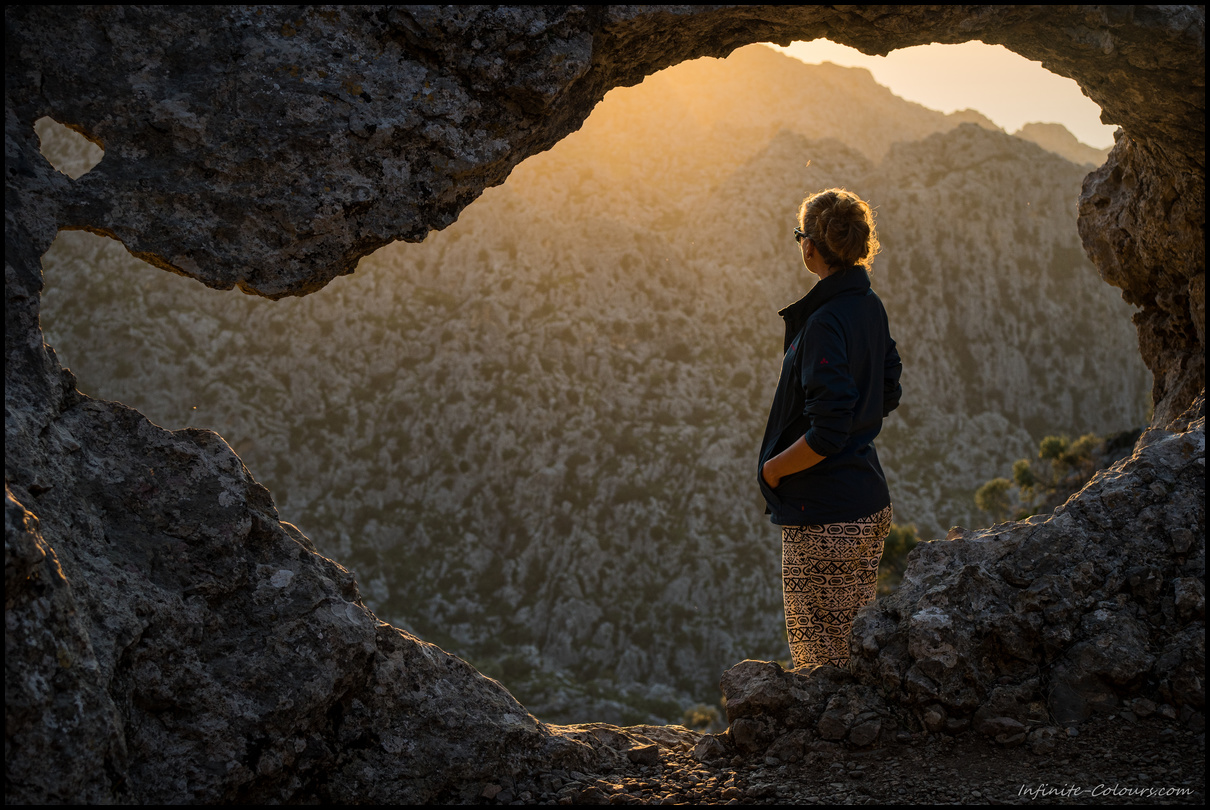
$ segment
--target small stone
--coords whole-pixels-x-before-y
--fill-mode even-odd
[[[1016,747],[1023,743],[1026,739],[1026,734],[1024,730],[1016,733],[1009,733],[996,735],[995,740],[997,744],[1006,747]]]
[[[881,731],[881,722],[878,718],[855,726],[849,733],[849,740],[851,744],[860,747],[866,747],[876,742]]]
[[[825,711],[817,726],[820,736],[826,740],[843,740],[848,729],[843,711],[835,710]]]
[[[948,734],[955,735],[960,733],[968,729],[970,725],[970,718],[959,718],[949,717],[945,723],[945,730]]]
[[[579,803],[586,804],[603,804],[608,801],[608,797],[598,788],[594,786],[590,786],[579,792],[577,799]]]
[[[626,755],[630,762],[641,765],[656,765],[660,762],[659,747],[655,744],[644,746],[637,746],[628,750]]]
[[[984,735],[997,738],[1007,735],[1011,736],[1025,731],[1025,725],[1014,718],[1001,716],[980,719],[976,729]]]
[[[699,762],[716,762],[725,760],[729,753],[725,745],[718,736],[708,734],[703,736],[694,747],[691,754],[692,758]]]
[[[1204,616],[1205,608],[1204,582],[1196,577],[1179,577],[1174,580],[1175,605],[1179,616],[1184,620]]]
[[[756,753],[764,748],[765,727],[760,721],[744,718],[739,718],[732,723],[729,730],[729,735],[737,748],[742,752],[749,753]]]
[[[1183,528],[1179,528],[1169,532],[1173,546],[1173,550],[1179,554],[1184,554],[1188,552],[1192,546],[1195,538],[1194,534],[1191,530]]]
[[[777,787],[772,784],[764,783],[766,784],[754,785],[746,791],[746,795],[751,798],[758,799],[768,798],[777,795]]]
[[[1056,749],[1057,743],[1060,738],[1060,730],[1054,727],[1043,727],[1030,732],[1028,736],[1030,750],[1036,755],[1049,755]]]

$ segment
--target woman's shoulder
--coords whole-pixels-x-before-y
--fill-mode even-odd
[[[828,333],[846,341],[885,332],[890,328],[886,309],[879,297],[871,292],[867,294],[839,297],[828,302],[811,315],[803,330],[809,340],[818,340]]]
[[[808,319],[808,323],[815,320],[844,319],[854,314],[868,311],[872,309],[885,310],[880,298],[870,290],[861,291],[855,291],[849,294],[835,297],[821,305]]]

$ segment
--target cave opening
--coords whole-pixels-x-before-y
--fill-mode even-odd
[[[48,116],[44,116],[35,122],[34,128],[39,140],[40,150],[55,169],[74,180],[78,179],[93,169],[104,157],[103,149],[81,134]]]
[[[792,298],[802,276],[786,235],[796,201],[811,187],[844,184],[878,204],[888,253],[875,264],[875,283],[917,333],[919,356],[943,354],[920,379],[916,402],[879,442],[907,502],[948,504],[950,518],[907,509],[904,519],[939,537],[948,522],[973,522],[973,489],[1053,432],[1105,431],[1138,423],[1148,382],[1142,366],[1121,374],[1120,357],[1138,357],[1127,309],[1085,259],[1073,224],[1081,169],[987,127],[936,127],[888,158],[779,124],[754,137],[720,114],[714,144],[653,135],[701,128],[662,73],[651,84],[614,92],[579,132],[518,167],[506,185],[490,190],[453,225],[418,245],[384,247],[321,294],[273,303],[245,296],[217,296],[189,281],[143,266],[110,240],[66,230],[45,258],[44,330],[88,394],[133,405],[163,427],[205,426],[221,433],[275,495],[283,519],[296,523],[331,557],[351,566],[381,617],[460,654],[504,682],[543,719],[680,720],[686,708],[709,702],[721,659],[783,656],[774,545],[755,505],[749,459],[765,414],[780,339],[774,309]],[[943,206],[963,213],[963,227],[937,228],[928,212]],[[1090,346],[1088,329],[1104,320],[1122,329]],[[699,85],[714,81],[706,62],[682,64]],[[635,124],[651,147],[634,158]],[[659,102],[631,100],[654,87],[663,91]],[[813,169],[787,177],[785,168],[809,160]],[[774,70],[763,53],[746,71]],[[945,284],[936,283],[938,255],[945,256]],[[651,121],[639,113],[650,105],[665,115]],[[1032,245],[1008,262],[1008,245]],[[922,309],[940,314],[934,321],[909,316]],[[976,265],[999,271],[973,278]],[[1078,421],[1094,411],[1105,423]]]

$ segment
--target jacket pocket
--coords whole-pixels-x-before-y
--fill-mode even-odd
[[[781,499],[771,487],[764,481],[762,470],[758,468],[757,475],[757,479],[761,492],[769,506],[775,509],[781,506]]]

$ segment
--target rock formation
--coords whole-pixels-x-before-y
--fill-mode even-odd
[[[991,682],[997,663],[945,666],[954,639],[987,632],[982,613],[899,602],[867,615],[859,637],[908,646],[894,661],[921,665],[882,674],[883,701],[929,701],[949,711],[1014,719],[1006,704],[1031,699],[1028,668],[1054,662],[1051,682],[1071,687],[1073,713],[1107,682],[1117,700],[1161,669],[1156,687],[1178,704],[1199,709],[1197,671],[1137,638],[1173,593],[1171,632],[1205,636],[1198,600],[1205,519],[1190,503],[1190,474],[1204,478],[1204,63],[1204,10],[1197,7],[749,7],[163,9],[27,7],[6,10],[6,651],[6,800],[11,801],[406,801],[467,799],[492,776],[609,757],[611,749],[535,723],[498,685],[427,645],[373,620],[341,567],[314,554],[307,539],[279,520],[271,499],[213,433],[163,431],[129,409],[80,397],[38,327],[41,257],[61,228],[113,235],[141,259],[216,287],[276,297],[314,292],[378,246],[445,226],[487,186],[500,183],[520,160],[577,128],[605,91],[690,57],[725,54],[742,43],[826,37],[876,53],[928,41],[1000,43],[1077,81],[1123,131],[1108,163],[1086,181],[1080,233],[1101,274],[1140,306],[1140,348],[1155,376],[1156,430],[1120,474],[1139,509],[1117,513],[1113,494],[1096,481],[1048,524],[1057,546],[1042,568],[1025,566],[1034,525],[1000,530],[1019,541],[963,540],[960,560],[917,598],[956,599],[1002,547],[1009,562],[995,574],[1046,607],[1045,578],[1080,579],[1087,551],[1060,536],[1121,545],[1124,531],[1152,533],[1123,550],[1128,599],[1099,585],[1075,591],[1081,601],[1108,596],[1111,606],[1080,604],[1079,633],[1067,639],[1019,620],[1018,666]],[[45,115],[77,130],[106,150],[100,165],[75,181],[56,172],[39,153],[33,123]],[[878,739],[861,696],[823,675],[810,684],[839,719],[826,727],[855,745]],[[1130,667],[1111,668],[1098,639],[1136,654]],[[1161,558],[1165,546],[1191,532],[1184,563]],[[1018,595],[1001,588],[996,605],[1017,605]],[[931,551],[915,565],[933,570]]]
[[[778,308],[801,295],[805,272],[786,233],[805,186],[845,185],[876,206],[884,245],[873,274],[907,365],[903,403],[877,441],[892,486],[896,519],[931,539],[978,519],[972,493],[1051,434],[1109,433],[1145,423],[1152,378],[1136,353],[1129,306],[1098,275],[1081,248],[1073,203],[1087,170],[997,130],[969,125],[893,96],[864,70],[807,64],[754,44],[727,57],[683,63],[605,97],[580,131],[526,162],[425,243],[384,246],[319,295],[271,301],[255,296],[224,295],[136,260],[115,241],[82,232],[63,232],[43,258],[42,329],[86,394],[131,405],[163,428],[205,427],[221,433],[273,498],[282,518],[308,533],[321,553],[356,571],[366,603],[380,618],[457,654],[503,682],[535,716],[551,722],[679,722],[688,706],[717,703],[719,673],[739,659],[785,656],[776,532],[753,501],[752,449],[760,440],[782,339]],[[43,154],[69,174],[87,169],[83,138],[44,118],[38,129]],[[811,113],[844,106],[843,120]]]

